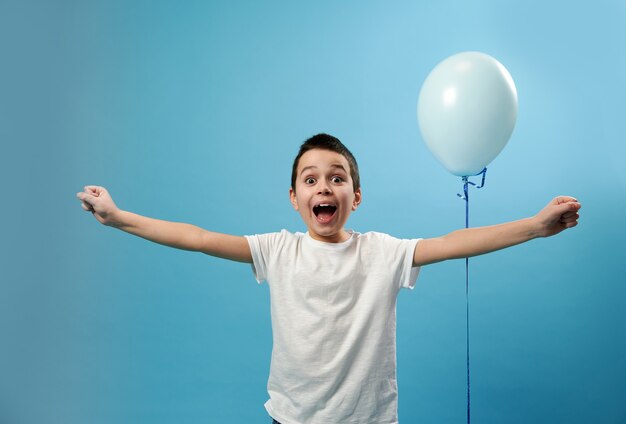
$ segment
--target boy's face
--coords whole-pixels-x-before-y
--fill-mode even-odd
[[[296,190],[290,189],[290,198],[294,209],[298,211],[308,228],[310,236],[317,240],[335,243],[346,241],[349,236],[344,227],[351,212],[357,208],[361,201],[361,190],[354,191],[348,162],[343,155],[329,150],[313,149],[303,154],[298,164],[295,187]]]

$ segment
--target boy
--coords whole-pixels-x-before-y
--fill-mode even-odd
[[[397,294],[401,288],[414,288],[420,266],[449,259],[471,257],[518,244],[539,237],[547,237],[577,225],[580,203],[572,197],[557,197],[534,217],[493,226],[459,230],[438,238],[401,240],[376,232],[361,234],[344,229],[351,213],[358,208],[362,199],[357,162],[347,148],[336,138],[326,134],[318,134],[304,142],[293,164],[290,193],[290,201],[308,228],[307,233],[291,233],[284,230],[278,233],[242,237],[210,232],[189,224],[168,222],[144,217],[118,209],[104,188],[92,186],[77,194],[85,210],[89,211],[102,223],[161,244],[252,264],[256,279],[270,284],[273,347],[268,390],[270,397],[265,406],[272,419],[283,424],[308,423],[397,423],[396,346],[395,310]]]

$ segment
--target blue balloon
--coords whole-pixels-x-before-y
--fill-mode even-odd
[[[449,57],[438,64],[427,77],[419,94],[417,116],[423,138],[428,148],[450,173],[460,176],[471,176],[480,172],[500,153],[510,138],[515,125],[517,114],[517,92],[512,77],[502,64],[492,57],[481,52],[464,52]]]

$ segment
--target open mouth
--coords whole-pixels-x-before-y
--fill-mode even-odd
[[[322,223],[327,223],[332,219],[336,212],[337,208],[335,205],[322,203],[314,206],[313,211],[318,221]]]

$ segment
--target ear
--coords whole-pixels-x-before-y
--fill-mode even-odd
[[[355,211],[360,204],[361,204],[362,198],[362,193],[360,188],[358,188],[356,192],[355,190],[354,196],[355,195],[352,207],[352,211]]]
[[[297,202],[295,191],[292,188],[289,189],[290,201],[293,207],[297,212],[299,209]]]

